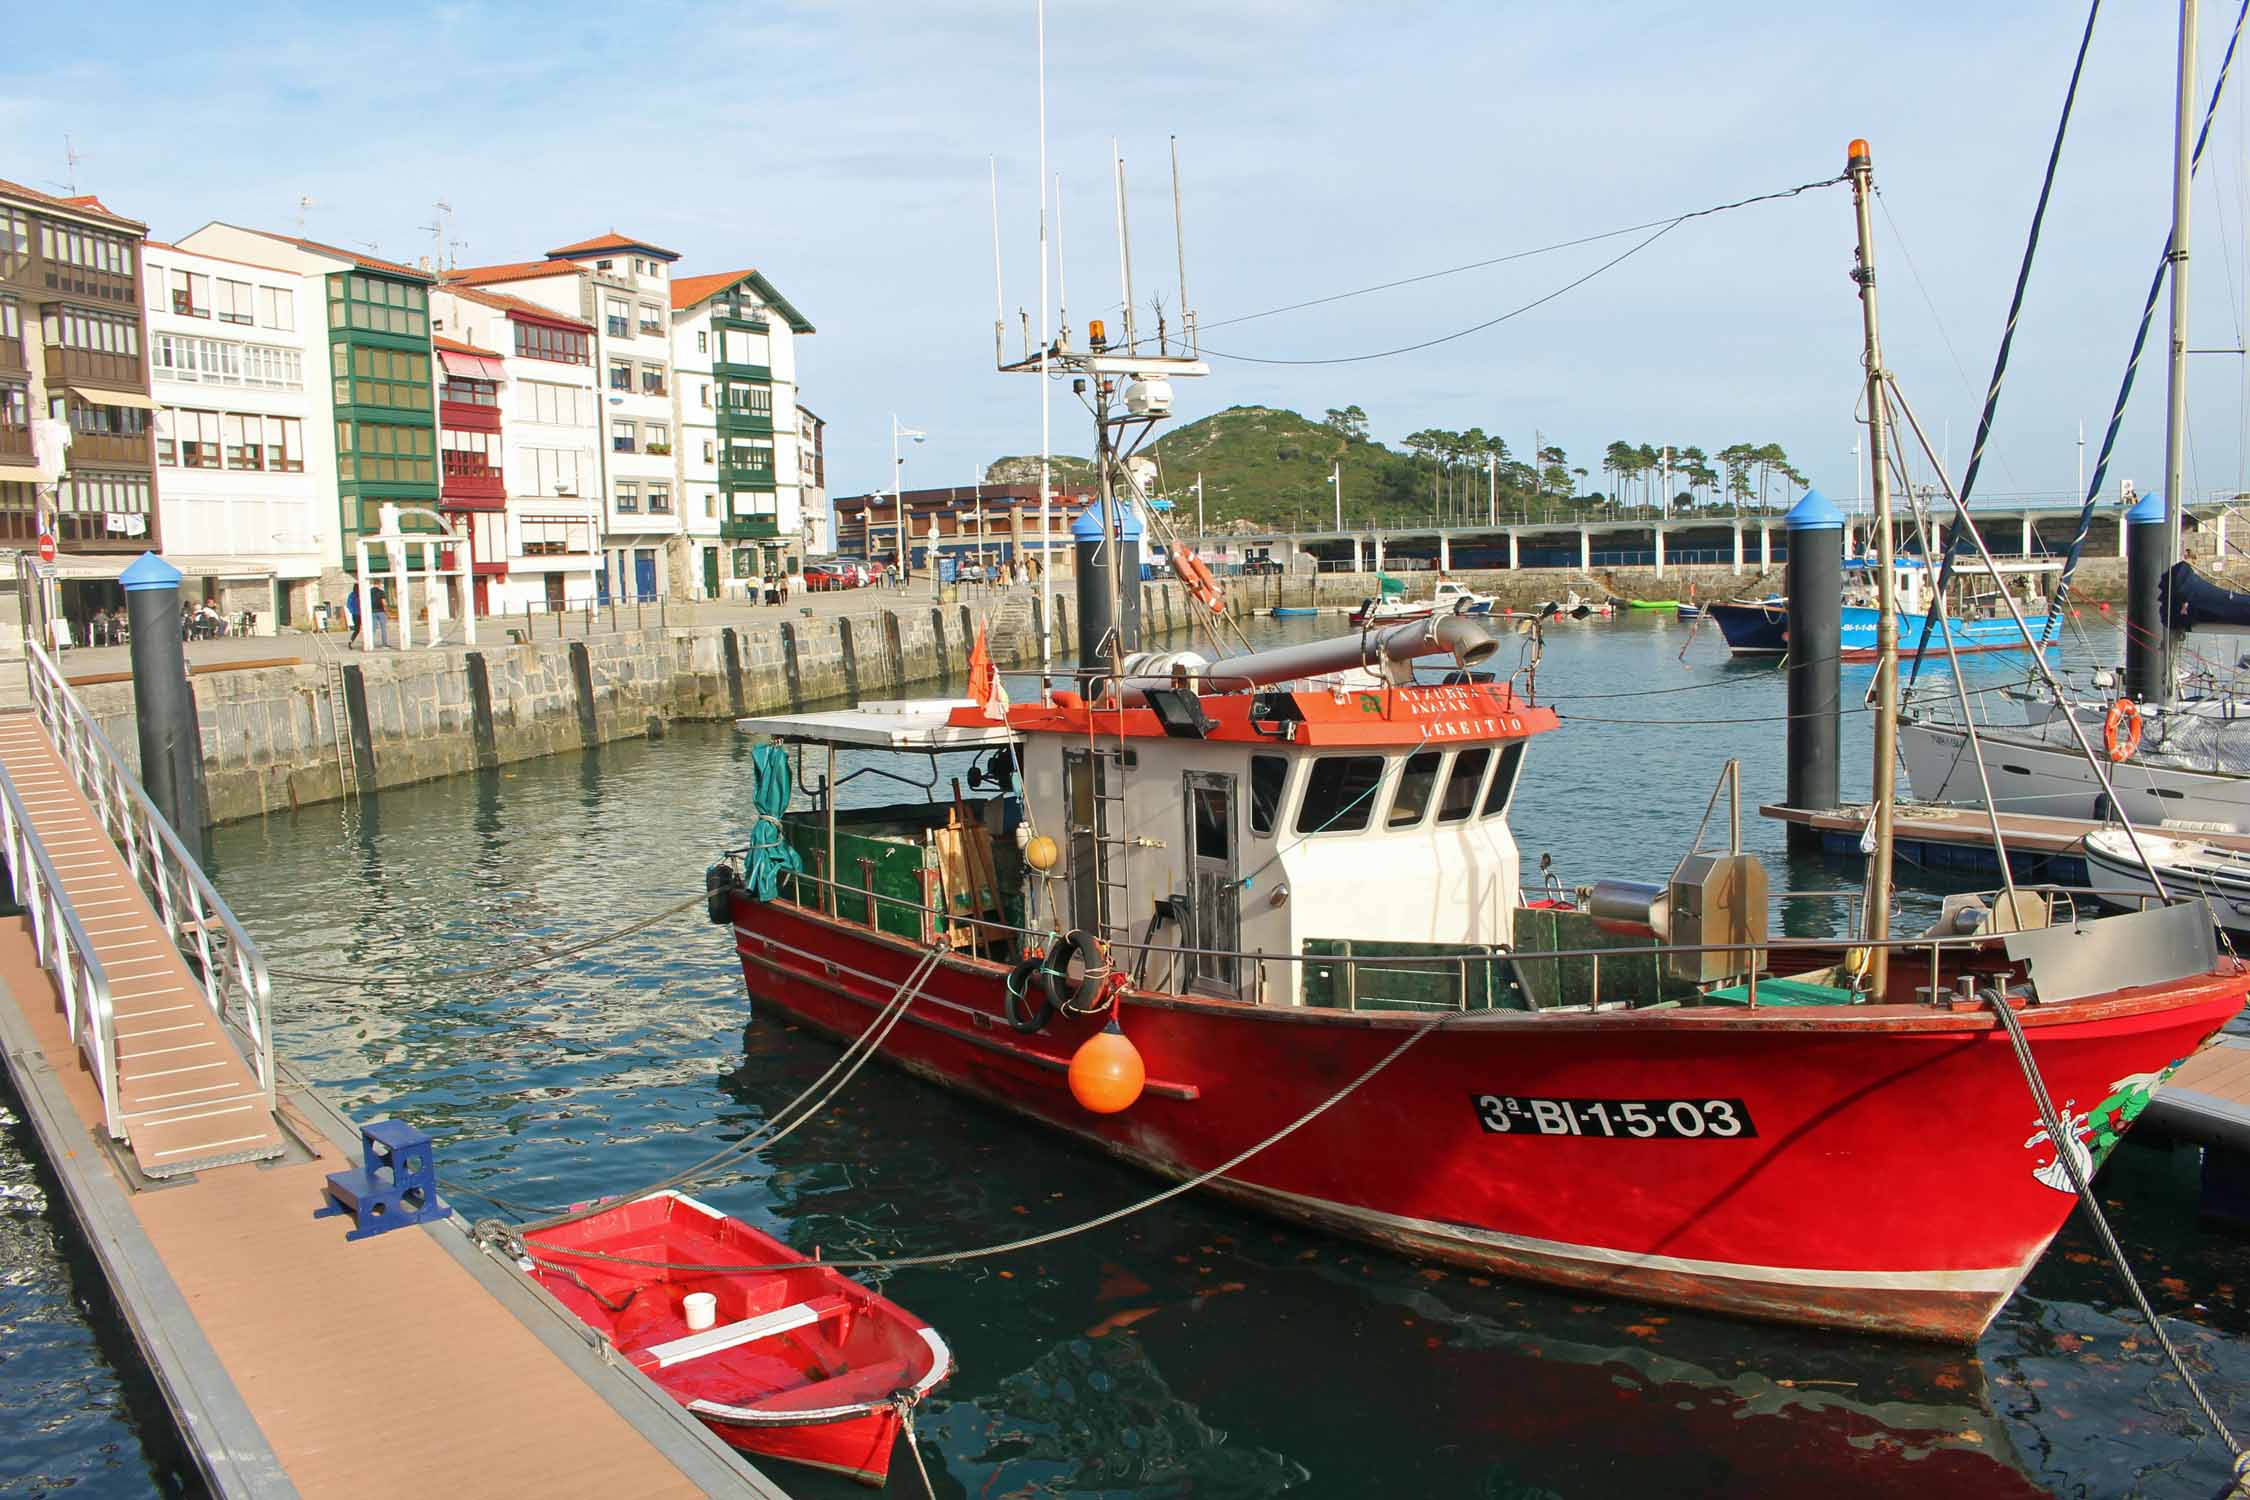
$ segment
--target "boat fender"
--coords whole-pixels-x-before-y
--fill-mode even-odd
[[[2130,759],[2139,747],[2142,736],[2142,717],[2138,704],[2129,698],[2120,697],[2110,707],[2104,724],[2105,742],[2111,762],[2123,762]]]
[[[706,874],[706,910],[708,919],[712,924],[725,926],[733,924],[732,899],[734,892],[743,888],[741,875],[734,865],[725,860],[708,867]]]
[[[1106,947],[1098,938],[1082,929],[1073,929],[1045,955],[1038,974],[1049,1006],[1066,1014],[1092,1015],[1107,1007],[1104,990],[1114,971]],[[1069,969],[1074,958],[1082,964],[1082,977],[1074,986],[1069,979]]]
[[[1042,986],[1036,1010],[1029,1009],[1029,999],[1034,978],[1042,970],[1044,955],[1031,952],[1016,964],[1006,978],[1004,1016],[1013,1030],[1027,1034],[1039,1032],[1052,1020],[1057,1008],[1048,991]]]

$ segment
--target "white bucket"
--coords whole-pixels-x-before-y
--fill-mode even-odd
[[[716,1323],[716,1296],[705,1291],[685,1294],[683,1305],[687,1327],[692,1331],[709,1330]]]

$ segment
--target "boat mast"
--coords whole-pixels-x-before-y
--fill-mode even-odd
[[[1853,273],[1863,304],[1864,355],[1874,533],[1878,552],[1878,618],[1873,780],[1873,845],[1869,858],[1864,935],[1870,944],[1869,993],[1880,999],[1887,975],[1887,950],[1880,945],[1888,938],[1892,871],[1898,640],[1895,585],[1895,539],[1893,534],[1883,365],[1881,351],[1871,224],[1872,170],[1870,148],[1864,139],[1849,144],[1847,171],[1852,184],[1857,225],[1857,265]]]
[[[2193,174],[2192,141],[2192,105],[2196,86],[2197,0],[2182,0],[2180,10],[2171,243],[2169,255],[2169,339],[2165,449],[2165,480],[2168,515],[2167,579],[2181,560],[2183,519],[2186,499],[2184,466],[2190,205]],[[2175,692],[2177,657],[2171,632],[2167,628],[2155,649],[2160,652],[2158,685],[2163,701],[2171,701]]]

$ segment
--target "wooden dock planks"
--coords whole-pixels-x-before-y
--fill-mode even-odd
[[[298,1133],[322,1146],[318,1160],[209,1169],[191,1183],[133,1193],[125,1200],[297,1492],[306,1497],[390,1497],[437,1485],[471,1495],[690,1497],[707,1493],[548,1349],[423,1229],[414,1227],[354,1243],[343,1238],[349,1220],[314,1220],[325,1174],[347,1165],[308,1125]],[[99,1091],[73,1049],[25,919],[0,919],[0,995],[22,1012],[84,1126],[100,1120]],[[758,1483],[745,1469],[745,1494]]]
[[[34,714],[0,713],[0,766],[12,783],[110,982],[119,1066],[119,1103],[130,1146],[140,1171],[155,1181],[214,1166],[277,1157],[286,1149],[254,1070],[209,1004],[204,991]]]

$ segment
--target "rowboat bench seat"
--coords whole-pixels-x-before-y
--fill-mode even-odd
[[[850,1305],[842,1295],[829,1295],[777,1309],[645,1348],[633,1356],[634,1365],[644,1370],[661,1369],[814,1325],[841,1316]]]

